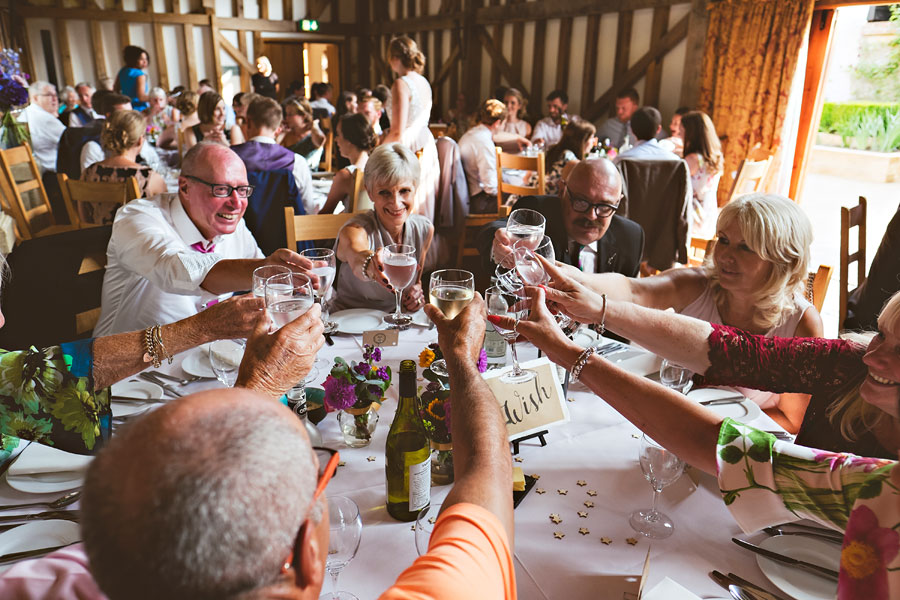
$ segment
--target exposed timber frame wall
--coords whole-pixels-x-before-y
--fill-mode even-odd
[[[659,106],[665,118],[681,105],[695,105],[707,23],[706,0],[560,0],[556,2],[534,0],[357,0],[357,14],[368,17],[360,21],[359,64],[364,66],[354,80],[368,86],[393,79],[383,55],[391,36],[405,34],[415,39],[426,55],[426,75],[432,83],[439,117],[455,105],[458,93],[463,90],[471,109],[501,85],[519,88],[529,100],[529,115],[538,116],[544,108],[544,96],[554,87],[568,91],[570,112],[600,122],[612,113],[616,94],[629,87],[637,88],[643,103]]]

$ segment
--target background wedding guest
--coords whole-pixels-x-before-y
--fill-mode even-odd
[[[542,144],[546,147],[550,147],[561,139],[563,127],[574,119],[567,114],[568,96],[564,90],[553,90],[546,97],[548,116],[537,122],[532,133],[531,141],[536,144]]]
[[[17,120],[28,123],[32,149],[35,160],[42,173],[46,171],[56,172],[57,156],[60,138],[66,127],[58,118],[58,112],[59,101],[55,86],[49,82],[37,80],[28,87],[30,103],[21,114]]]
[[[64,86],[59,94],[59,106],[57,110],[59,114],[60,119],[63,124],[68,126],[68,118],[71,111],[78,107],[78,102],[79,98],[75,89],[71,86]]]
[[[318,213],[323,214],[333,213],[340,201],[347,207],[353,190],[353,176],[356,170],[364,170],[370,154],[377,145],[377,137],[365,116],[361,114],[345,114],[337,124],[336,131],[337,135],[336,140],[342,154],[350,161],[349,165],[336,173],[325,204]],[[373,207],[372,201],[365,190],[361,190],[353,205],[354,212],[368,210]]]
[[[257,58],[256,64],[258,72],[253,74],[251,78],[252,91],[260,95],[271,98],[276,99],[279,88],[279,81],[278,76],[273,70],[272,64],[267,56],[262,55]]]
[[[222,144],[226,146],[231,145],[231,131],[226,130],[226,119],[224,99],[217,92],[207,91],[201,95],[198,103],[197,112],[199,123],[188,128],[184,128],[184,150],[186,151],[201,141],[208,141]]]
[[[190,91],[182,91],[175,101],[175,109],[181,114],[181,120],[168,126],[163,132],[157,143],[161,148],[171,149],[175,148],[177,144],[177,136],[180,131],[184,131],[200,123],[197,113],[197,108],[199,101],[199,96],[196,92]]]
[[[99,116],[94,110],[92,100],[95,90],[88,82],[80,82],[75,87],[78,97],[78,105],[69,114],[68,122],[64,124],[70,127],[83,127],[87,125]]]
[[[615,117],[608,118],[598,129],[598,138],[602,140],[609,139],[612,146],[618,149],[624,144],[627,135],[633,144],[634,137],[630,127],[630,119],[640,105],[638,92],[633,88],[628,88],[618,93],[615,100]]]
[[[666,149],[656,140],[661,131],[661,115],[655,107],[644,106],[635,111],[631,118],[630,125],[634,134],[633,146],[626,151],[616,155],[613,163],[617,163],[624,159],[676,160],[680,158],[672,152]]]
[[[146,143],[144,117],[135,111],[126,110],[114,113],[105,123],[101,135],[101,144],[108,158],[91,165],[82,172],[81,180],[91,182],[123,182],[132,177],[136,178],[142,197],[148,197],[166,192],[166,184],[162,177],[148,166],[136,163],[142,145]],[[100,203],[79,202],[77,209],[81,220],[86,223],[97,224],[112,224],[119,203]]]
[[[335,115],[336,109],[332,103],[333,86],[329,83],[325,82],[316,82],[311,86],[310,93],[311,94],[310,105],[314,112],[314,115],[318,118],[329,118]],[[322,110],[322,114],[317,113]]]
[[[669,126],[669,137],[660,140],[659,142],[662,147],[672,152],[678,156],[683,158],[683,151],[684,139],[683,129],[681,125],[681,120],[684,115],[692,110],[686,107],[679,107],[672,115]]]
[[[310,170],[318,169],[326,138],[325,134],[319,126],[318,120],[314,118],[312,109],[308,101],[304,98],[291,98],[284,103],[284,134],[280,141],[282,145],[306,160]]]
[[[709,116],[700,111],[693,111],[683,115],[681,124],[684,134],[684,158],[690,168],[693,197],[693,208],[694,218],[692,235],[711,239],[715,234],[715,225],[718,209],[717,191],[723,168],[723,156],[720,143],[714,125]]]
[[[478,115],[479,123],[467,131],[459,140],[459,150],[467,181],[469,192],[470,213],[485,213],[496,212],[498,187],[496,154],[493,136],[500,129],[503,120],[507,115],[507,110],[503,103],[494,99],[488,99],[483,104]]]
[[[506,106],[507,110],[507,115],[504,119],[501,126],[501,131],[514,134],[524,138],[529,138],[532,130],[531,125],[525,120],[526,114],[527,102],[521,92],[514,88],[507,88],[502,99]]]
[[[352,91],[343,91],[339,96],[335,114],[335,118],[339,119],[346,114],[352,114],[357,112],[358,106],[358,98],[356,93]]]
[[[545,194],[554,196],[560,192],[560,181],[567,178],[569,172],[577,162],[583,160],[589,151],[596,143],[595,129],[592,123],[581,120],[571,122],[564,128],[562,138],[547,151],[545,157]],[[537,184],[537,174],[533,174],[527,184],[533,186]]]
[[[148,53],[144,49],[137,46],[129,45],[124,48],[123,57],[125,65],[118,72],[113,89],[130,97],[133,110],[142,111],[146,109],[150,91],[149,78],[146,71],[150,61]]]
[[[364,115],[367,119],[372,127],[376,135],[380,139],[383,133],[381,122],[381,118],[384,112],[382,101],[373,95],[364,95],[359,98],[357,108],[357,112]]]

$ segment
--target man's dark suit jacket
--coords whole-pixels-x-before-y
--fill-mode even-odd
[[[596,273],[614,272],[633,277],[638,275],[644,244],[644,232],[640,225],[625,218],[614,215],[606,232],[599,241]],[[512,209],[528,208],[540,212],[546,219],[545,234],[550,236],[556,253],[556,259],[567,264],[577,265],[577,256],[574,260],[569,254],[569,237],[565,227],[561,204],[563,200],[556,196],[527,196],[519,199]],[[477,247],[482,258],[482,263],[488,274],[492,274],[491,261],[491,250],[495,231],[506,226],[506,220],[499,220],[486,225],[479,233],[477,239]]]

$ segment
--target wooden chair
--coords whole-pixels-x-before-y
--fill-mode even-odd
[[[766,177],[772,160],[771,156],[762,160],[752,160],[750,157],[743,159],[737,171],[733,185],[729,197],[729,201],[743,194],[760,191]]]
[[[55,234],[74,229],[73,225],[58,225],[55,220],[50,202],[42,181],[40,172],[29,145],[25,145],[0,151],[0,169],[3,173],[0,177],[0,191],[5,199],[2,207],[16,220],[18,237],[23,240],[35,237]],[[31,201],[26,203],[26,197]]]
[[[858,205],[851,208],[841,207],[840,273],[839,320],[839,328],[843,330],[843,325],[847,315],[847,305],[850,294],[864,282],[866,277],[866,225],[867,201],[865,197],[860,196]],[[858,228],[857,245],[857,251],[851,255],[849,250],[850,230],[853,226]],[[852,262],[856,262],[857,269],[856,286],[851,290],[849,283],[849,269]]]
[[[696,267],[697,266],[702,266],[706,255],[712,251],[715,241],[716,240],[692,236],[690,242],[688,256],[688,266]]]
[[[809,273],[806,288],[806,297],[808,301],[812,303],[819,312],[821,313],[827,291],[833,272],[833,267],[826,265],[820,265],[817,270]]]
[[[332,126],[331,119],[328,118],[320,120],[320,126],[325,134],[326,138],[323,146],[323,150],[319,167],[319,171],[331,172],[333,169],[333,163],[334,130]]]
[[[78,202],[94,204],[105,203],[114,203],[122,205],[141,196],[138,183],[136,177],[130,177],[127,181],[103,183],[99,182],[86,182],[70,179],[64,174],[57,175],[70,221],[76,228],[93,227],[100,223],[86,223],[80,219],[78,209]]]
[[[349,212],[337,214],[295,215],[293,207],[285,207],[285,216],[287,247],[295,250],[298,242],[312,240],[335,239],[342,226],[354,215]]]
[[[429,129],[434,137],[436,139],[443,136],[447,134],[448,128],[448,124],[438,123],[429,124]]]
[[[179,159],[179,163],[183,158],[185,151],[185,142],[184,140],[185,130],[179,127],[176,132],[177,147]]]
[[[364,171],[358,168],[353,170],[352,176],[353,180],[352,185],[352,191],[347,203],[346,212],[351,213],[360,211],[359,200],[360,194],[364,191],[364,187],[363,183],[364,179]]]
[[[469,239],[469,234],[476,235],[478,230],[489,223],[507,216],[509,212],[509,208],[503,205],[503,194],[534,195],[543,195],[545,191],[545,156],[543,152],[535,156],[524,156],[506,153],[496,147],[498,188],[496,210],[490,213],[479,213],[467,215],[457,249],[456,264],[460,268],[465,257],[478,255],[478,251]],[[513,169],[537,172],[538,180],[536,186],[524,186],[511,184],[503,181],[503,169]]]

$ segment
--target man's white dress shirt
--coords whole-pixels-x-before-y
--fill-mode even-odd
[[[81,170],[83,171],[96,162],[100,162],[110,157],[102,148],[98,142],[94,141],[88,141],[83,145],[80,155],[80,160]],[[145,164],[155,171],[161,173],[161,160],[154,147],[145,141],[139,153]]]
[[[86,126],[81,121],[77,115],[74,112],[69,115],[69,127],[81,127]],[[99,118],[103,118],[103,116],[98,114],[93,108],[82,107],[88,114],[91,118],[95,120]]]
[[[336,112],[336,108],[327,101],[324,97],[320,97],[310,102],[310,107],[315,109],[316,108],[325,109],[328,111],[329,117],[333,117]]]
[[[214,251],[206,254],[198,251],[190,246],[200,241],[206,248],[209,244],[186,213],[177,194],[161,194],[149,199],[139,199],[128,203],[117,211],[107,252],[107,265],[103,283],[101,315],[93,335],[100,336],[143,329],[153,325],[170,323],[196,314],[205,303],[219,297],[200,288],[210,269],[220,260],[264,258],[242,218],[234,233],[215,237]]]
[[[28,123],[32,151],[41,173],[45,171],[56,171],[57,156],[60,138],[66,127],[58,118],[34,103],[24,109],[19,117],[19,121]]]
[[[569,254],[575,259],[577,268],[586,273],[594,273],[596,270],[596,265],[598,257],[598,239],[590,244],[582,247],[577,257],[573,256],[577,243],[574,239],[569,238]]]
[[[459,149],[467,181],[470,197],[485,191],[489,195],[497,195],[497,189],[496,152],[491,131],[485,124],[479,124],[466,132],[459,140]]]
[[[540,120],[536,123],[532,133],[532,140],[540,139],[544,140],[545,148],[548,149],[562,138],[562,127],[560,123],[556,123],[551,117],[547,117]]]
[[[620,160],[627,158],[632,159],[672,160],[680,160],[680,158],[672,152],[662,147],[656,139],[653,139],[645,141],[641,141],[635,146],[623,153],[617,155],[613,160],[617,165]]]
[[[296,184],[300,192],[304,207],[307,215],[317,214],[327,199],[327,196],[323,196],[315,193],[312,182],[311,172],[307,160],[299,154],[295,154],[294,158],[293,173]],[[256,136],[247,141],[269,144],[277,144],[276,139],[265,136]]]

